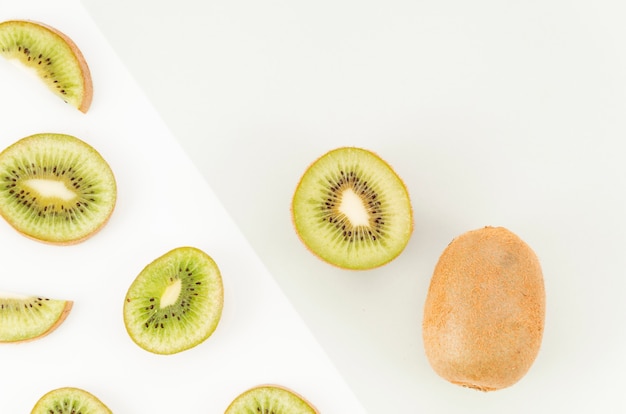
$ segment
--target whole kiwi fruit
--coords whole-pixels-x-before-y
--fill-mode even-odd
[[[530,247],[515,234],[503,227],[486,227],[467,232],[454,239],[443,252],[434,270],[425,303],[422,329],[425,352],[432,367],[437,374],[452,383],[484,391],[498,390],[513,385],[525,375],[538,355],[544,330],[545,308],[545,293],[543,275],[538,258]]]

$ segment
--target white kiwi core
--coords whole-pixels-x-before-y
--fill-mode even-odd
[[[58,198],[64,201],[69,201],[76,197],[76,193],[68,189],[64,183],[60,181],[47,179],[28,179],[23,183],[27,186],[38,192],[42,196],[48,198]]]
[[[348,217],[351,223],[354,227],[361,226],[369,226],[369,215],[365,207],[361,198],[351,189],[346,189],[342,194],[341,202],[339,207],[339,211]]]
[[[175,304],[180,294],[182,287],[182,283],[180,279],[176,279],[175,281],[166,288],[160,299],[160,307],[163,308]]]
[[[11,63],[17,70],[24,73],[25,71],[26,76],[30,76],[34,79],[40,79],[41,77],[36,67],[32,66],[33,65],[23,64],[25,59],[27,62],[27,58],[21,58],[25,55],[22,51],[18,52],[16,51],[11,54],[5,55],[7,61]]]

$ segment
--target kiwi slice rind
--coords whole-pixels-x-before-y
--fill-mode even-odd
[[[281,385],[269,384],[257,386],[247,390],[236,397],[226,409],[225,414],[319,414],[319,411],[308,401],[302,396],[292,390]]]
[[[363,270],[379,267],[396,258],[405,249],[413,230],[413,216],[410,198],[405,184],[386,161],[370,150],[353,147],[341,147],[328,152],[312,163],[302,176],[293,196],[291,210],[294,227],[301,240],[308,249],[326,262],[341,268]]]
[[[143,349],[156,354],[175,354],[197,346],[211,336],[215,330],[221,317],[224,293],[221,273],[215,261],[203,251],[195,247],[183,246],[171,250],[153,261],[142,270],[129,287],[125,298],[123,311],[124,321],[127,331],[132,340]]]
[[[83,389],[74,387],[63,387],[49,391],[40,398],[32,409],[31,414],[48,414],[52,413],[57,414],[112,414],[112,412],[100,399],[91,393]]]
[[[69,104],[75,107],[84,113],[88,111],[92,101],[93,88],[90,70],[84,57],[77,45],[65,34],[54,28],[42,23],[26,20],[10,20],[0,23],[0,54],[9,59],[15,59],[35,71],[40,79],[48,86],[50,90]]]
[[[0,153],[0,215],[18,231],[28,237],[53,244],[71,244],[81,242],[94,234],[104,226],[114,210],[117,192],[115,177],[109,165],[95,149],[85,142],[71,135],[52,133],[41,133],[24,138],[11,145]]]
[[[0,293],[0,343],[20,343],[39,339],[49,334],[62,324],[71,311],[73,304],[71,300],[52,299],[39,296],[29,296],[4,293]]]

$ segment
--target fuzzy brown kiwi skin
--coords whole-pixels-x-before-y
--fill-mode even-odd
[[[423,331],[424,348],[431,366],[438,375],[454,384],[483,391],[493,391],[512,386],[525,375],[537,357],[543,336],[545,316],[545,292],[542,271],[537,257],[528,245],[507,229],[500,227],[487,227],[468,232],[454,239],[443,252],[435,268],[424,308]]]
[[[298,393],[289,388],[285,387],[286,386],[270,383],[264,383],[266,384],[261,384],[253,387],[245,391],[236,398],[238,398],[244,395],[255,391],[255,390],[267,387],[280,389],[288,392],[294,395],[299,398],[303,401],[313,410],[315,414],[321,414],[314,405],[304,397]],[[227,413],[230,408],[234,404],[235,400],[233,401],[226,410]]]
[[[23,20],[18,19],[16,20],[10,20],[5,23],[10,23],[14,22],[18,23],[23,22],[38,25],[48,30],[62,39],[70,48],[77,59],[81,70],[84,95],[81,103],[78,107],[80,112],[87,113],[91,105],[93,97],[93,84],[90,70],[86,60],[80,49],[70,37],[57,29],[47,24],[37,21],[25,19]]]
[[[65,320],[70,313],[72,309],[73,305],[73,301],[66,301],[65,306],[61,314],[55,324],[54,324],[46,331],[36,337],[26,339],[17,341],[5,342],[0,342],[0,343],[13,344],[18,344],[30,342],[40,339],[50,334],[58,328]]]
[[[351,268],[339,265],[339,264],[326,260],[310,248],[297,230],[294,210],[293,206],[295,197],[301,185],[307,171],[321,159],[329,154],[328,152],[318,157],[308,165],[304,172],[301,176],[294,190],[290,206],[290,210],[291,222],[297,236],[300,241],[312,255],[338,269],[353,271],[361,271],[365,269]],[[370,154],[389,166],[394,175],[402,185],[407,193],[407,197],[411,200],[411,195],[408,188],[403,180],[396,172],[392,165],[381,157],[379,154],[374,151],[367,149]],[[383,267],[398,257],[402,252],[401,250],[397,255],[391,256],[385,261],[380,263],[375,266],[369,267],[364,270],[372,270]],[[410,221],[409,236],[414,232],[414,218],[412,206],[409,211],[410,217]],[[341,150],[347,147],[340,147],[329,152],[332,152]]]

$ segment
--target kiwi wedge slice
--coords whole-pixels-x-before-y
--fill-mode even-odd
[[[11,20],[0,23],[0,54],[9,59],[15,59],[36,72],[38,76],[52,91],[66,102],[83,112],[87,112],[92,102],[93,86],[89,68],[80,50],[70,38],[56,29],[42,23],[24,20]]]
[[[341,268],[360,270],[371,269],[384,265],[398,256],[406,246],[413,231],[413,217],[410,199],[406,186],[388,163],[369,150],[353,147],[342,147],[328,152],[312,163],[302,176],[293,196],[291,210],[295,230],[303,243],[309,250],[327,262]]]
[[[115,206],[117,193],[115,178],[108,164],[95,149],[83,141],[70,135],[51,133],[42,133],[23,138],[10,146],[0,153],[0,215],[17,230],[28,237],[53,244],[71,244],[85,240],[103,227],[108,220]]]
[[[224,414],[318,414],[317,409],[301,396],[289,389],[282,386],[268,384],[270,385],[261,385],[250,389],[244,392],[235,398],[226,410]]]
[[[71,387],[63,387],[48,392],[39,399],[30,414],[112,414],[112,411],[98,398],[89,392],[79,388]]]
[[[0,343],[16,343],[30,341],[44,337],[53,331],[66,319],[72,308],[73,302],[68,300],[52,299],[35,296],[27,296],[8,293],[0,293]]]
[[[185,246],[176,248],[157,258],[143,269],[130,286],[125,298],[123,311],[124,321],[127,331],[132,340],[143,349],[156,354],[173,354],[192,348],[206,340],[215,330],[221,317],[224,295],[221,274],[214,260],[202,250],[194,247]]]

